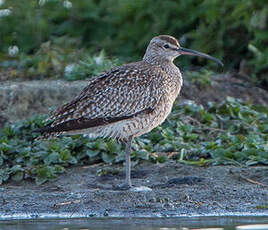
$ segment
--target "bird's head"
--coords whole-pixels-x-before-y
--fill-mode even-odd
[[[145,59],[156,59],[154,58],[164,59],[169,61],[173,61],[176,58],[181,55],[187,55],[198,56],[209,59],[215,62],[221,66],[223,66],[223,63],[219,60],[207,54],[197,51],[181,47],[178,41],[174,37],[167,35],[159,35],[161,36],[154,37],[151,41],[147,48],[144,58]]]

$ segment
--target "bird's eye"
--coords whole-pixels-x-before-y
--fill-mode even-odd
[[[167,44],[166,43],[163,47],[166,49],[170,48],[171,47]]]

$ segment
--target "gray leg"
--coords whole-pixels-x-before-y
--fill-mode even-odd
[[[132,187],[131,180],[131,160],[130,156],[131,152],[131,145],[133,137],[131,136],[130,136],[126,144],[126,161],[125,168],[126,166],[126,171],[125,186],[129,188]]]
[[[115,189],[124,190],[129,190],[135,192],[145,192],[152,191],[152,189],[144,186],[136,187],[132,187],[131,178],[131,160],[130,156],[131,152],[131,145],[133,138],[131,135],[125,143],[126,145],[126,159],[125,168],[126,172],[125,183],[121,185],[117,186],[114,186]]]

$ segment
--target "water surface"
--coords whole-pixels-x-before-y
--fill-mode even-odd
[[[229,217],[187,217],[165,218],[88,218],[66,219],[36,219],[14,220],[4,220],[0,221],[0,229],[3,230],[73,230],[101,229],[106,230],[135,230],[139,229],[148,230],[172,230],[179,229],[177,230],[199,229],[206,230],[204,229],[215,230],[234,230],[257,229],[268,230],[268,216],[231,216]]]

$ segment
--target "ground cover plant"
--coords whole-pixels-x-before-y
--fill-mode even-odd
[[[151,132],[136,139],[132,156],[134,165],[143,160],[148,160],[158,163],[164,162],[170,158],[186,164],[194,164],[202,166],[210,164],[234,164],[243,166],[250,165],[268,165],[268,108],[264,106],[257,106],[229,97],[220,103],[209,102],[206,107],[197,104],[192,101],[186,101],[180,104],[176,103],[172,112],[164,123]],[[118,163],[124,161],[124,147],[113,140],[91,139],[78,135],[70,137],[64,137],[48,141],[39,141],[35,139],[38,135],[32,131],[43,126],[43,120],[46,116],[35,116],[30,119],[5,126],[0,132],[0,184],[10,180],[19,181],[25,179],[34,179],[37,184],[41,184],[49,180],[55,179],[58,174],[64,172],[67,166],[89,164],[103,161],[107,163]]]

